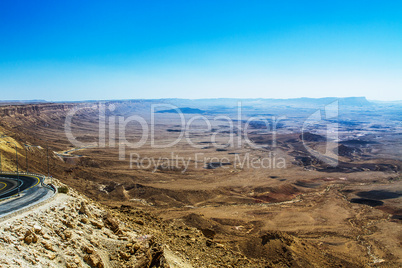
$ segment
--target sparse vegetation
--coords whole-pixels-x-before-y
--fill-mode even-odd
[[[351,137],[339,137],[344,140],[340,147],[331,147],[329,152],[338,151],[340,159],[337,167],[330,166],[307,151],[306,145],[319,152],[327,150],[319,128],[307,130],[304,145],[297,127],[310,111],[299,108],[274,137],[265,129],[251,127],[247,135],[251,143],[259,145],[257,149],[248,146],[236,148],[228,145],[228,133],[221,131],[226,128],[223,121],[213,128],[214,136],[195,121],[191,124],[195,131],[185,134],[198,148],[183,142],[174,145],[171,150],[152,148],[149,140],[139,149],[126,148],[126,159],[119,160],[119,142],[113,147],[79,149],[79,157],[74,161],[50,157],[50,171],[66,186],[57,188],[60,193],[71,193],[75,190],[110,207],[115,217],[132,223],[127,229],[143,229],[146,234],[153,234],[157,242],[191,260],[195,267],[257,267],[265,267],[275,261],[276,266],[361,267],[373,263],[367,248],[390,267],[402,259],[398,234],[401,216],[399,208],[401,197],[394,195],[383,196],[374,191],[401,193],[399,136],[391,131],[398,126],[391,118],[392,112],[384,112],[384,133],[376,127],[375,133],[367,134],[367,129],[352,129],[356,126],[340,124],[340,130]],[[21,140],[47,147],[33,137],[39,133],[54,151],[62,152],[72,147],[63,130],[65,114],[71,107],[63,105],[49,107],[44,104],[40,109],[41,113],[7,116],[12,110],[3,113],[2,121],[4,132],[13,133]],[[86,136],[85,142],[97,140],[99,128],[95,119],[99,117],[97,109],[79,110],[73,120],[81,132],[77,137]],[[172,130],[181,130],[181,122],[168,113],[159,113],[155,130],[156,144],[170,144],[177,136]],[[144,117],[149,111],[148,107],[137,107],[130,102],[115,102],[118,113],[110,115],[128,117],[134,114]],[[47,172],[46,150],[39,150],[34,159],[28,154],[30,168],[42,174]],[[274,158],[264,159],[273,152],[286,158],[286,168],[259,169],[242,162],[248,155],[253,166],[275,166]],[[136,124],[127,124],[126,141],[134,142],[139,140],[141,131]],[[215,107],[217,115],[234,113],[230,108]],[[256,115],[258,108],[243,106],[243,113]],[[13,164],[15,155],[11,149],[2,156]],[[23,151],[19,150],[21,169],[24,169]],[[358,121],[360,116],[352,111],[348,115]],[[260,110],[265,113],[274,112],[267,106]],[[188,168],[184,168],[182,160],[190,160]],[[376,121],[378,117],[365,117],[366,121]],[[367,236],[367,226],[371,227],[372,236]],[[288,112],[275,107],[274,113]],[[235,125],[246,124],[245,120],[238,120]],[[117,258],[129,258],[126,253]],[[361,197],[375,202],[361,201]],[[208,109],[208,116],[215,115]],[[151,217],[149,213],[156,214],[157,218]],[[358,140],[352,135],[360,135]],[[368,196],[358,196],[363,192]],[[193,157],[198,153],[199,159]]]
[[[67,186],[60,186],[62,187],[58,187],[58,192],[60,193],[67,194],[69,190]]]

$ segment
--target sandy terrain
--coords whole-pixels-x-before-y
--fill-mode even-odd
[[[397,150],[392,150],[386,155],[386,148],[398,147],[400,142],[399,129],[389,120],[387,132],[375,127],[375,143],[366,144],[361,141],[363,137],[370,141],[374,132],[366,133],[369,125],[376,123],[368,118],[352,131],[349,125],[342,125],[339,164],[335,169],[308,154],[300,138],[300,119],[309,112],[290,113],[274,138],[270,133],[264,133],[258,124],[236,133],[232,138],[243,145],[228,146],[231,137],[226,130],[231,127],[221,120],[211,120],[217,115],[212,113],[203,115],[212,121],[211,129],[206,129],[203,120],[195,120],[184,138],[176,144],[167,148],[155,148],[149,139],[139,148],[125,148],[124,160],[119,158],[121,140],[109,139],[120,135],[116,128],[112,135],[109,128],[106,132],[105,146],[100,148],[88,144],[99,141],[99,115],[97,110],[86,109],[73,118],[73,134],[84,146],[75,146],[66,138],[64,126],[64,114],[42,114],[28,116],[29,120],[16,116],[9,117],[2,123],[1,130],[20,142],[25,141],[46,147],[46,139],[52,151],[50,163],[52,175],[83,194],[112,208],[129,207],[128,211],[122,210],[118,212],[129,220],[131,209],[140,208],[169,222],[179,221],[199,230],[214,243],[214,248],[223,247],[254,261],[256,267],[267,265],[305,266],[354,267],[374,265],[388,267],[402,265],[401,240],[401,219],[402,189],[400,170],[401,162]],[[161,113],[155,122],[155,144],[162,145],[174,142],[180,134],[180,118],[170,113]],[[122,116],[141,115],[146,121],[150,121],[146,104],[123,103],[113,103],[115,110],[106,116]],[[46,156],[44,148],[31,151],[31,158],[36,157],[31,166],[38,172],[46,173]],[[316,151],[323,151],[327,145],[321,138],[319,126],[313,135],[309,135],[305,143]],[[129,123],[125,132],[126,140],[133,143],[141,139],[142,130],[139,124]],[[197,254],[183,248],[183,254],[195,258]],[[5,151],[8,162],[12,164],[12,151]],[[395,127],[395,136],[389,136],[389,128]],[[260,147],[256,148],[247,143],[247,138]],[[236,127],[244,127],[244,122],[235,122]],[[185,121],[189,120],[195,115],[185,114]],[[351,111],[351,118],[355,118],[359,112]],[[233,116],[234,111],[227,111],[224,115]],[[339,145],[332,143],[331,151]],[[213,132],[214,128],[220,129],[219,133]],[[267,261],[266,255],[273,256]],[[216,161],[224,164],[216,166]],[[20,150],[22,160],[24,151]],[[248,114],[259,112],[254,110]]]

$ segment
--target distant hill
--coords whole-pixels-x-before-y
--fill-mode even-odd
[[[0,106],[11,105],[17,105],[32,104],[47,103],[47,101],[45,100],[0,100]]]
[[[371,106],[372,104],[372,103],[368,101],[365,97],[350,97],[346,98],[340,98],[339,101],[340,105],[353,106]]]
[[[229,98],[190,99],[181,99],[177,98],[163,99],[138,99],[116,100],[102,100],[101,102],[125,102],[140,103],[145,105],[155,103],[165,103],[185,108],[180,108],[183,113],[203,114],[207,110],[218,107],[222,109],[235,107],[239,105],[243,107],[263,108],[270,107],[283,107],[306,108],[314,108],[329,104],[335,101],[339,101],[339,106],[358,107],[369,107],[383,102],[368,101],[365,97],[354,97],[338,98],[334,97],[318,98],[304,98],[275,99],[271,98],[247,98],[243,99]],[[46,100],[0,100],[0,106],[9,105],[48,103]],[[71,101],[65,102],[59,101],[55,103],[69,103],[100,102],[95,100],[89,101]],[[162,110],[158,113],[167,113],[176,112],[176,110]],[[390,102],[395,105],[401,104],[398,102]]]
[[[167,103],[181,107],[189,107],[209,110],[218,107],[221,109],[228,107],[232,108],[240,105],[243,107],[264,108],[269,107],[285,107],[287,106],[297,108],[314,108],[332,103],[339,100],[339,106],[358,107],[370,107],[374,104],[370,102],[364,97],[350,97],[344,98],[329,97],[325,98],[301,98],[279,99],[267,99],[263,98],[251,99],[218,98],[204,99],[176,99],[144,100],[146,102],[158,102]]]
[[[203,114],[206,112],[204,111],[199,109],[193,108],[186,107],[182,108],[177,108],[184,114]],[[168,110],[163,110],[156,112],[159,113],[175,113],[179,112],[175,109],[170,109]]]

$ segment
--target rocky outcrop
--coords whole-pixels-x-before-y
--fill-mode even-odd
[[[95,203],[71,190],[68,195],[58,194],[54,201],[27,213],[2,222],[0,229],[0,267],[94,267],[98,268],[109,267],[169,267],[164,257],[163,246],[155,242],[152,237],[127,228],[127,224],[122,222],[106,209],[101,207]]]
[[[43,112],[67,111],[75,106],[75,104],[38,104],[36,105],[16,105],[4,106],[0,107],[0,117],[7,116],[19,116],[17,115],[30,116],[30,115],[39,116]]]

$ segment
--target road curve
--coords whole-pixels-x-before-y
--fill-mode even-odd
[[[18,194],[18,191],[22,192],[23,191],[39,184],[40,182],[40,178],[36,176],[26,175],[5,174],[0,176],[0,199],[12,196]],[[3,184],[6,184],[3,190],[1,190]],[[18,190],[18,185],[20,186]],[[13,187],[11,189],[11,186],[15,186]]]
[[[0,198],[6,197],[10,195],[6,194],[8,193],[14,189],[19,185],[19,182],[15,180],[7,178],[4,178],[0,177]]]
[[[46,199],[52,196],[54,192],[47,188],[42,186],[41,181],[42,178],[40,176],[20,174],[19,176],[15,174],[0,174],[0,199],[4,200],[0,202],[0,218],[4,216],[17,211],[23,208],[28,207],[36,203]],[[20,196],[18,198],[18,192],[20,192]]]

